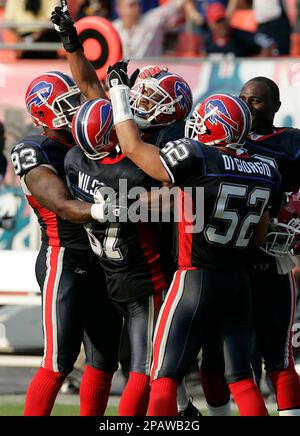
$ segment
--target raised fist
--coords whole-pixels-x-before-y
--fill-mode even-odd
[[[51,14],[51,21],[53,22],[55,29],[57,32],[61,32],[70,31],[71,28],[74,27],[74,23],[71,17],[68,9],[64,10],[63,9],[62,7],[57,6]]]
[[[128,76],[127,69],[129,61],[127,60],[122,60],[109,67],[107,71],[109,87],[111,88],[117,85],[124,85],[129,87],[130,88],[133,86],[138,75],[140,70],[138,69],[134,71],[130,78]]]
[[[56,30],[63,44],[64,48],[67,52],[73,52],[79,49],[84,49],[79,39],[76,28],[75,29],[74,23],[70,15],[69,11],[66,6],[64,8],[57,6],[52,12],[51,17],[51,21],[53,22],[55,30]]]

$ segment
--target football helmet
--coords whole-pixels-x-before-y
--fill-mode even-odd
[[[81,148],[87,157],[93,160],[101,159],[108,155],[117,145],[117,138],[113,123],[113,113],[111,103],[104,99],[94,99],[86,102],[80,107],[73,117],[72,126],[72,133],[76,142]]]
[[[52,71],[41,75],[35,78],[30,84],[26,92],[25,101],[27,109],[32,118],[35,125],[39,125],[54,129],[71,128],[72,118],[76,111],[82,103],[81,98],[82,94],[72,78],[65,74],[60,72]]]
[[[250,111],[246,104],[239,98],[228,94],[215,94],[210,96],[196,106],[194,110],[191,118],[186,121],[185,134],[186,137],[197,140],[205,144],[210,145],[228,146],[232,148],[238,148],[243,145],[249,132],[251,125],[251,116]]]
[[[295,255],[300,253],[300,194],[298,190],[289,194],[286,199],[286,203],[280,211],[277,218],[270,220],[269,231],[266,241],[261,249],[268,254],[275,257],[281,257],[289,253]]]
[[[130,104],[133,111],[135,120],[138,126],[143,130],[153,127],[170,125],[176,121],[183,120],[187,117],[191,110],[192,106],[192,93],[190,87],[183,78],[176,74],[168,72],[166,68],[161,68],[157,66],[148,65],[141,70],[136,82],[132,88],[130,95]]]

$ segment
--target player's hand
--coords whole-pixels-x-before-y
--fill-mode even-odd
[[[113,222],[117,222],[121,221],[123,222],[127,220],[127,214],[128,210],[127,203],[127,199],[124,197],[120,198],[119,196],[117,199],[116,195],[108,195],[102,187],[97,187],[94,192],[94,204],[91,209],[91,214],[92,218],[99,222],[104,222],[108,221]]]
[[[111,88],[118,85],[124,85],[129,87],[130,89],[133,86],[140,71],[139,69],[135,70],[133,73],[130,77],[129,79],[127,71],[129,61],[127,60],[122,60],[109,67],[107,71],[108,77],[108,83],[110,88]]]
[[[162,72],[167,72],[169,68],[165,67],[160,67],[156,65],[148,65],[140,69],[138,76],[139,79],[144,79],[153,78],[155,77]]]
[[[58,6],[51,12],[51,20],[53,23],[55,29],[60,37],[64,47],[67,52],[73,52],[81,48],[82,50],[82,45],[79,39],[76,28],[75,29],[74,23],[71,17],[68,9]]]
[[[69,10],[63,10],[62,7],[58,6],[52,11],[51,16],[51,21],[53,22],[55,30],[58,32],[64,32],[69,31],[74,27],[74,23],[70,15]]]

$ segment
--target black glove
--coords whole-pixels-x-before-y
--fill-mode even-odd
[[[63,11],[62,7],[57,6],[51,14],[51,20],[53,23],[55,29],[59,35],[64,48],[68,52],[73,52],[79,49],[84,49],[80,41],[73,21],[68,10]]]
[[[125,85],[129,87],[130,89],[133,86],[140,71],[139,69],[135,70],[129,79],[127,72],[128,62],[130,61],[124,60],[123,60],[116,63],[112,66],[109,66],[107,71],[109,87],[112,88],[113,86],[120,85]]]

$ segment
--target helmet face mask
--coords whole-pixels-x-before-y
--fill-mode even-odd
[[[281,257],[290,254],[296,255],[299,254],[300,240],[300,194],[298,190],[297,191],[286,194],[285,199],[285,203],[281,209],[276,219],[270,219],[269,232],[266,241],[261,248],[265,252],[270,255],[276,257]]]
[[[94,99],[86,102],[78,109],[73,118],[72,125],[72,133],[78,146],[79,146],[87,157],[92,160],[99,160],[104,158],[113,150],[114,150],[118,142],[116,132],[113,123],[113,116],[112,107],[109,101],[102,99]]]
[[[28,87],[25,98],[27,109],[33,120],[34,124],[53,129],[65,129],[70,130],[72,125],[72,118],[77,109],[79,108],[82,102],[82,95],[79,89],[71,77],[59,72],[48,72],[34,79]]]
[[[138,126],[142,129],[146,129],[154,127],[166,126],[180,120],[184,120],[191,110],[192,102],[192,96],[191,91],[188,85],[180,76],[164,71],[160,71],[155,76],[151,76],[144,78],[139,78],[131,90],[130,99],[130,104],[133,111],[135,120]]]
[[[217,109],[216,107],[209,111],[203,118],[199,113],[199,108],[200,104],[198,104],[194,110],[191,118],[186,121],[185,130],[185,137],[196,140],[199,140],[199,138],[208,133],[208,129],[205,123],[207,119],[215,113]],[[216,145],[216,140],[211,142],[204,142],[208,145]],[[224,141],[226,139],[222,138],[218,142]]]
[[[260,247],[262,251],[274,257],[282,257],[290,253],[292,254],[293,246],[297,235],[300,235],[300,221],[298,218],[294,218],[287,224],[281,223],[276,219],[270,220],[269,229],[270,230],[267,236],[265,243]]]
[[[249,132],[251,124],[251,115],[249,110],[245,103],[240,98],[225,94],[216,94],[210,96],[196,106],[194,110],[191,118],[186,121],[185,134],[186,137],[197,140],[208,145],[215,145],[224,146],[236,149],[241,147],[244,143]]]
[[[70,128],[72,127],[72,120],[75,113],[82,103],[82,98],[81,94],[77,87],[66,93],[61,95],[56,98],[53,104],[53,109],[57,114],[57,118],[53,122],[54,125],[61,125],[62,122]]]

